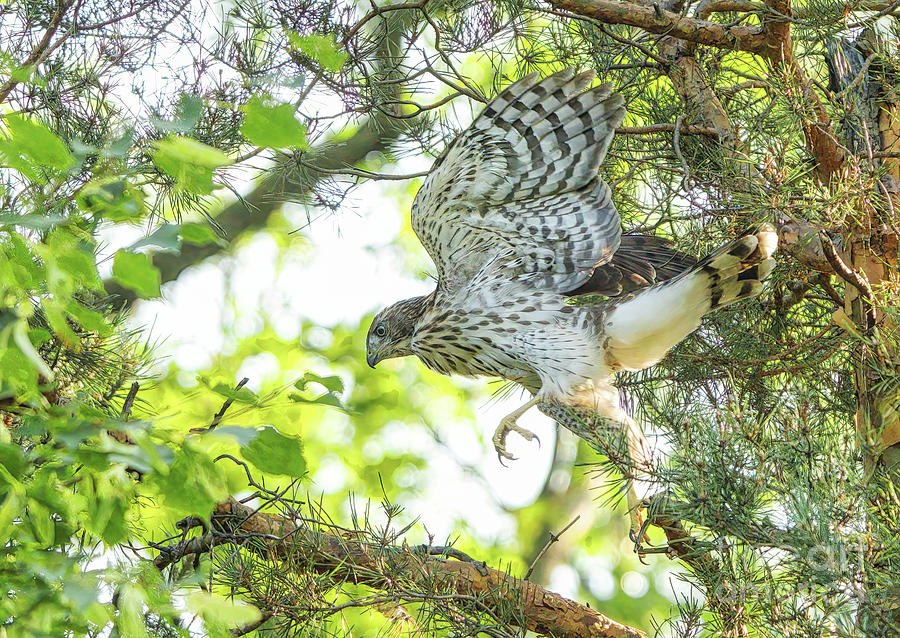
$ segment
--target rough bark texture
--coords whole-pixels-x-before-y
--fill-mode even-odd
[[[658,40],[657,49],[670,63],[666,73],[674,89],[681,99],[686,113],[690,119],[696,119],[704,126],[717,131],[724,157],[731,163],[731,167],[737,175],[747,177],[755,175],[755,169],[749,160],[747,149],[734,127],[722,103],[708,79],[696,56],[693,48],[683,41],[670,37],[665,37]]]
[[[644,632],[618,623],[595,610],[531,583],[490,568],[479,562],[460,562],[427,555],[406,546],[376,547],[349,535],[345,537],[330,534],[276,515],[256,512],[253,508],[231,499],[216,506],[212,516],[213,527],[220,533],[215,544],[223,544],[223,534],[238,543],[253,538],[246,546],[267,559],[282,561],[287,569],[309,569],[332,575],[336,583],[347,581],[384,591],[397,590],[396,582],[413,582],[423,590],[478,598],[484,609],[498,616],[505,609],[516,608],[527,630],[560,638],[647,638]],[[212,543],[205,536],[188,541],[178,554],[160,554],[154,564],[163,569],[183,555],[208,551]]]
[[[817,172],[824,181],[828,181],[844,167],[844,153],[840,143],[832,130],[830,118],[823,104],[795,56],[789,20],[777,18],[764,22],[764,31],[766,42],[765,52],[772,67],[776,72],[782,74],[787,95],[796,104],[807,147],[815,159]],[[770,0],[766,3],[775,13],[790,17],[792,10],[790,0]]]
[[[612,24],[621,24],[639,27],[651,33],[670,36],[699,44],[743,51],[758,52],[766,45],[761,30],[757,27],[737,26],[731,27],[718,23],[686,17],[664,9],[657,5],[648,6],[640,4],[610,0],[549,0],[551,5],[559,9]]]
[[[894,176],[900,174],[900,159],[878,156],[897,152],[900,123],[893,87],[882,86],[870,72],[878,47],[871,32],[864,31],[854,42],[840,41],[830,44],[828,62],[833,89],[845,92],[847,100],[852,100],[855,108],[843,127],[848,146],[858,153],[870,156],[855,170],[872,172],[885,171],[876,182],[878,191],[859,203],[857,216],[843,230],[847,248],[843,262],[862,279],[862,285],[847,285],[845,291],[845,311],[868,338],[857,346],[855,378],[858,406],[856,424],[862,440],[868,444],[871,465],[883,451],[885,461],[891,466],[900,459],[900,422],[897,389],[881,382],[884,371],[896,365],[898,352],[884,352],[888,346],[879,336],[896,330],[891,317],[877,309],[879,291],[899,290],[898,262],[897,210],[900,205],[900,184]],[[883,348],[874,347],[879,340]]]

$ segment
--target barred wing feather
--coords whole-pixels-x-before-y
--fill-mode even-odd
[[[457,292],[493,255],[511,248],[516,253],[519,275],[526,275],[536,287],[563,291],[575,289],[589,279],[595,266],[608,262],[618,246],[621,234],[619,216],[611,201],[609,188],[598,176],[599,167],[625,111],[622,97],[603,85],[584,90],[594,76],[590,73],[575,75],[569,69],[541,79],[532,73],[500,93],[440,157],[416,197],[412,212],[412,226],[438,268],[439,294]]]

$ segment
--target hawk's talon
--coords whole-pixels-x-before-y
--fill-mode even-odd
[[[517,425],[514,419],[507,417],[502,419],[493,437],[493,444],[498,455],[498,459],[505,467],[504,459],[513,461],[518,459],[508,452],[506,448],[506,439],[510,432],[515,432],[528,441],[537,440],[540,446],[540,440],[533,432]]]
[[[642,522],[636,534],[634,529],[629,530],[629,538],[634,544],[634,552],[638,554],[642,563],[644,562],[642,558],[642,543],[650,543],[649,535],[647,534],[647,530],[650,524],[649,518],[642,521]]]

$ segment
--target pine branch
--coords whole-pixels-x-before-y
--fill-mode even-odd
[[[504,572],[489,568],[480,562],[445,560],[402,546],[376,547],[355,537],[342,537],[297,524],[285,517],[261,512],[231,498],[216,506],[211,518],[215,533],[210,532],[172,548],[162,548],[154,563],[157,568],[164,569],[182,557],[208,552],[214,544],[243,545],[265,558],[278,560],[299,570],[308,569],[328,576],[336,583],[349,582],[392,593],[403,599],[402,582],[425,592],[434,592],[476,601],[480,609],[496,617],[503,617],[514,607],[523,620],[523,629],[560,638],[646,638],[643,631],[619,623],[591,608]],[[419,596],[427,601],[428,593]]]
[[[32,67],[40,63],[51,48],[51,40],[58,30],[61,23],[66,14],[74,3],[74,0],[65,0],[59,4],[42,38],[21,65],[24,68]],[[0,88],[0,104],[6,101],[10,94],[20,82],[20,77],[13,74]]]
[[[767,0],[767,6],[777,15],[781,17],[765,21],[763,25],[769,62],[775,70],[782,72],[789,91],[788,97],[794,97],[799,105],[797,111],[801,119],[801,124],[808,149],[816,161],[816,169],[820,177],[826,182],[839,172],[844,164],[844,151],[832,128],[829,115],[806,74],[795,57],[790,27],[791,5],[790,0]]]
[[[651,6],[611,0],[549,0],[550,4],[558,9],[589,18],[595,19],[608,24],[620,24],[638,27],[650,33],[665,35],[703,45],[739,51],[758,53],[765,51],[766,40],[760,28],[755,26],[731,26],[688,17],[666,10],[655,4]]]

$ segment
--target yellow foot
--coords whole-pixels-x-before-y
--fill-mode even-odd
[[[517,425],[517,420],[533,406],[540,402],[536,397],[532,399],[502,419],[493,437],[494,447],[498,454],[498,458],[503,465],[503,459],[514,460],[516,459],[507,451],[505,446],[507,437],[509,433],[514,431],[529,441],[537,439],[539,444],[540,442],[536,435],[530,431]]]
[[[536,440],[540,443],[539,438],[531,431],[517,425],[516,420],[512,414],[502,419],[493,436],[493,442],[495,449],[498,454],[498,458],[502,464],[504,459],[511,460],[517,460],[506,450],[506,439],[510,432],[515,432],[524,438],[528,441]]]
[[[629,539],[635,543],[635,551],[638,551],[643,543],[650,544],[650,539],[646,532],[646,525],[642,510],[646,503],[638,499],[633,482],[629,482],[626,495],[626,501],[630,522]]]

